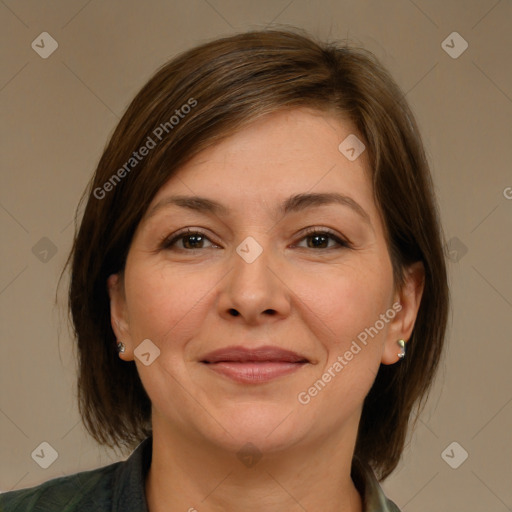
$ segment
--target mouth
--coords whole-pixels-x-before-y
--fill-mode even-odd
[[[276,378],[292,374],[311,362],[305,357],[294,352],[270,346],[266,346],[255,349],[248,349],[244,347],[235,346],[214,351],[204,356],[201,361],[207,368],[236,382],[257,384],[267,382]]]

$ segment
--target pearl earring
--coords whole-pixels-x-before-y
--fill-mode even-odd
[[[406,349],[405,347],[406,341],[402,339],[401,339],[397,341],[397,342],[401,350],[398,354],[399,359],[403,359],[404,358],[406,353]]]

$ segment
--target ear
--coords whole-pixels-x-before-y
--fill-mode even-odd
[[[133,360],[133,344],[130,336],[129,321],[127,310],[124,288],[123,278],[121,273],[110,275],[107,280],[107,284],[110,301],[110,307],[111,325],[118,342],[124,343],[125,347],[125,352],[118,355],[125,360]]]
[[[406,271],[406,280],[403,287],[395,293],[393,310],[398,311],[389,325],[382,355],[382,363],[387,365],[396,363],[400,359],[398,355],[401,349],[398,344],[398,340],[401,339],[408,341],[412,333],[423,294],[425,278],[425,272],[423,263],[418,261],[408,267]],[[407,351],[407,343],[405,348]]]

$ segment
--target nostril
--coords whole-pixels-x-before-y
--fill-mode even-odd
[[[238,311],[234,309],[230,309],[229,311],[232,316],[238,316],[239,314],[239,312]]]

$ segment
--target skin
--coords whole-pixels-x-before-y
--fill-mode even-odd
[[[127,345],[122,360],[135,360],[139,374],[152,403],[153,459],[145,485],[149,511],[314,511],[361,512],[361,498],[349,475],[362,405],[381,364],[393,364],[399,361],[397,340],[410,338],[422,295],[424,272],[421,262],[410,267],[405,288],[394,290],[391,263],[379,212],[373,198],[366,151],[352,163],[337,148],[350,133],[357,133],[351,124],[327,114],[300,108],[269,114],[193,158],[158,191],[136,231],[123,273],[108,278],[112,323],[117,338]],[[311,362],[293,373],[262,384],[240,384],[217,374],[199,361],[207,352],[234,345],[257,346],[273,345],[303,354]],[[306,391],[348,350],[358,334],[374,324],[395,303],[401,303],[401,309],[306,406],[298,402],[298,393]],[[275,207],[292,194],[335,191],[350,196],[368,213],[371,226],[349,207],[337,204],[317,206],[283,216],[274,212]],[[163,199],[173,194],[196,195],[215,200],[233,210],[225,216],[168,205],[149,213]],[[250,235],[264,250],[251,264],[244,260],[235,250]],[[334,230],[335,235],[350,242],[350,247],[339,246],[333,238],[321,238],[319,248],[303,230],[309,227]],[[146,367],[133,352],[147,338],[160,349],[160,355]],[[204,232],[203,239],[180,238],[172,247],[162,248],[160,241],[186,227]],[[263,457],[251,467],[242,463],[236,454],[250,441]]]

